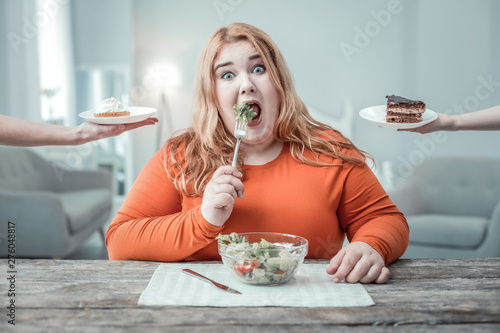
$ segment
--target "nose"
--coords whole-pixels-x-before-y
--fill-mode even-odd
[[[240,90],[240,94],[242,95],[250,93],[254,93],[256,90],[256,88],[250,76],[246,75],[242,75],[241,77],[240,75],[241,81]]]

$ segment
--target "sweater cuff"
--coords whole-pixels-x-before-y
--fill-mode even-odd
[[[366,243],[376,250],[382,257],[386,266],[393,262],[403,255],[407,248],[409,241],[409,230],[405,220],[401,213],[401,215],[394,215],[398,217],[385,216],[383,219],[379,218],[379,223],[368,223],[362,226],[356,233],[352,240],[353,241],[361,241]],[[376,222],[377,218],[371,221]],[[398,224],[403,224],[402,226]]]
[[[377,238],[375,238],[362,236],[357,238],[353,239],[353,243],[355,241],[363,242],[367,244],[372,247],[375,251],[379,253],[383,260],[384,260],[385,266],[387,266],[391,263],[391,259],[388,256],[385,250],[385,248]]]
[[[197,207],[194,211],[194,216],[198,222],[198,225],[205,237],[213,239],[218,236],[220,232],[224,229],[224,226],[220,227],[214,225],[208,222],[203,216],[201,212],[201,207]]]

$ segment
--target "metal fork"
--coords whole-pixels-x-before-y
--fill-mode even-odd
[[[237,157],[240,143],[243,138],[245,138],[247,131],[248,124],[246,122],[242,121],[238,118],[236,118],[236,121],[234,135],[236,137],[237,141],[234,154],[232,165],[234,167],[236,167],[237,163]]]

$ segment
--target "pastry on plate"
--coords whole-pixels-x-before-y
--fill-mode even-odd
[[[130,116],[130,112],[117,100],[113,97],[109,97],[111,98],[106,99],[101,102],[99,106],[94,113],[94,117],[113,117]]]

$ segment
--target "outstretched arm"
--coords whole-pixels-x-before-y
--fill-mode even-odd
[[[404,131],[417,132],[423,134],[438,131],[449,131],[472,130],[482,130],[486,131],[495,130],[500,130],[500,106],[490,108],[469,113],[449,115],[438,113],[438,118],[434,121],[421,127],[410,129],[401,129],[398,131]]]
[[[0,145],[21,146],[68,145],[78,145],[93,141],[118,135],[122,133],[142,126],[155,124],[158,120],[157,118],[149,118],[143,121],[129,124],[113,125],[101,125],[88,122],[76,127],[63,126],[33,122],[3,115],[0,115]]]

